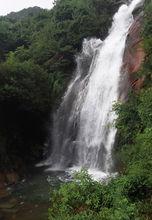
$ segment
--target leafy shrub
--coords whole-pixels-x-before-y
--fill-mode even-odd
[[[77,219],[82,220],[89,220],[93,218],[97,220],[99,219],[108,220],[113,220],[117,219],[124,220],[134,220],[138,215],[137,208],[135,204],[131,203],[127,193],[126,194],[127,186],[129,190],[130,185],[129,180],[127,176],[121,177],[114,179],[107,184],[105,183],[100,183],[95,181],[90,177],[86,171],[82,170],[80,173],[76,173],[75,177],[73,182],[68,183],[64,184],[57,190],[52,192],[51,197],[51,206],[49,210],[49,220],[58,219],[62,219],[62,218],[66,219],[77,220]]]
[[[152,4],[150,0],[146,0],[144,10],[145,12],[143,29],[144,45],[146,56],[141,73],[144,76],[145,80],[144,88],[136,94],[132,91],[129,96],[127,102],[122,104],[119,103],[115,105],[115,109],[118,115],[118,118],[116,124],[118,130],[117,139],[117,153],[121,161],[124,163],[125,167],[122,174],[111,180],[107,183],[98,183],[92,180],[84,170],[81,174],[77,174],[74,181],[70,183],[62,185],[60,189],[54,192],[51,196],[51,207],[49,211],[49,220],[63,219],[76,220],[88,220],[92,219],[99,220],[97,219],[108,220],[150,220],[152,216],[151,207],[152,181],[152,116],[151,109],[152,111],[152,88],[151,84],[152,80],[152,39],[151,35],[152,27],[151,29],[152,19]],[[97,202],[96,206],[94,206],[94,202]]]

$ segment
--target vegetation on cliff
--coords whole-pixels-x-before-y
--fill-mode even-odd
[[[86,171],[82,171],[80,174],[76,174],[75,181],[61,186],[60,189],[52,193],[51,198],[51,207],[49,211],[49,220],[57,219],[61,219],[61,216],[68,220],[86,220],[92,219],[113,220],[132,220],[136,219],[141,220],[143,219],[148,220],[152,219],[152,174],[152,111],[152,33],[152,2],[146,0],[144,10],[144,20],[142,34],[144,47],[146,55],[142,68],[137,74],[141,77],[145,77],[143,88],[137,92],[131,90],[127,101],[125,103],[116,105],[115,108],[119,116],[116,122],[116,125],[118,129],[118,133],[117,142],[114,154],[118,159],[121,164],[121,171],[117,177],[113,179],[107,184],[101,184],[91,179],[88,175]]]
[[[65,87],[72,75],[73,70],[75,66],[75,54],[80,50],[83,38],[92,36],[104,38],[110,24],[112,16],[118,6],[117,1],[111,0],[105,1],[93,0],[57,0],[53,9],[49,11],[41,9],[37,7],[25,9],[17,13],[12,13],[4,17],[0,17],[0,110],[0,169],[18,169],[23,161],[28,164],[40,159],[42,156],[44,146],[43,145],[47,138],[48,124],[51,110],[55,107],[63,93]]]
[[[19,170],[23,162],[27,164],[34,162],[42,157],[43,145],[46,139],[48,123],[51,110],[57,105],[66,85],[70,78],[75,66],[74,55],[80,51],[82,40],[86,37],[90,37],[94,36],[104,38],[110,24],[112,16],[117,8],[120,1],[108,0],[57,0],[53,9],[49,11],[36,8],[9,15],[4,17],[0,17],[0,123],[0,169],[14,169]],[[107,220],[137,220],[145,219],[150,220],[152,217],[151,209],[152,177],[151,173],[152,169],[152,115],[151,111],[152,107],[152,4],[150,0],[146,0],[144,11],[144,21],[142,33],[146,56],[145,61],[141,70],[138,74],[145,79],[143,88],[137,93],[131,91],[126,103],[115,106],[119,116],[116,125],[118,129],[118,139],[115,153],[120,161],[122,168],[121,173],[107,184],[101,184],[91,179],[85,170],[76,175],[75,180],[70,183],[63,184],[59,190],[52,192],[51,197],[51,203],[49,213],[49,220],[57,219],[80,220],[98,219]]]

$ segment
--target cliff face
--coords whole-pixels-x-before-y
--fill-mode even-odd
[[[125,51],[124,58],[123,72],[125,72],[129,73],[129,80],[132,88],[136,90],[140,89],[141,88],[143,84],[144,78],[138,78],[136,73],[139,71],[144,60],[145,54],[143,47],[143,43],[141,37],[141,31],[142,25],[143,15],[142,13],[138,16],[137,16],[135,20],[130,29],[128,37]]]

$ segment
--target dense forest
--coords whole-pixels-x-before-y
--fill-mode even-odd
[[[49,135],[52,120],[51,117],[53,111],[58,107],[62,96],[75,68],[75,55],[81,51],[82,42],[84,38],[96,37],[104,39],[106,36],[114,14],[122,2],[115,0],[55,0],[53,9],[49,10],[44,10],[37,7],[25,9],[17,13],[12,13],[6,16],[0,18],[0,134],[0,171],[9,170],[13,170],[19,173],[30,165],[34,164],[44,158],[48,149],[44,145]],[[51,192],[51,199],[49,213],[49,220],[89,220],[93,219],[112,220],[148,220],[152,219],[152,121],[152,4],[151,0],[146,0],[144,6],[144,19],[141,34],[146,57],[142,67],[138,73],[138,77],[144,77],[144,86],[137,92],[131,90],[125,103],[119,103],[114,106],[115,110],[118,114],[118,118],[116,122],[116,126],[118,130],[117,138],[117,142],[113,153],[121,165],[120,173],[117,177],[112,179],[108,184],[102,184],[91,179],[91,178],[84,169],[81,173],[76,174],[74,182],[63,184],[58,190]]]
[[[75,67],[75,55],[80,51],[83,39],[86,37],[100,37],[103,39],[106,35],[114,13],[120,3],[112,0],[105,1],[93,0],[64,0],[55,2],[55,7],[50,11],[41,9],[37,7],[25,9],[17,13],[11,13],[8,15],[0,18],[0,103],[1,107],[0,126],[0,169],[12,169],[17,170],[25,164],[31,164],[42,159],[44,151],[44,144],[47,140],[48,132],[51,121],[50,113],[57,107],[61,97],[66,87],[67,83],[71,79],[73,71]]]
[[[137,92],[132,90],[129,94],[126,102],[114,106],[115,110],[118,114],[118,118],[116,122],[116,126],[118,130],[117,138],[117,142],[115,147],[114,154],[121,164],[119,176],[113,179],[107,184],[101,184],[92,180],[85,170],[75,175],[75,181],[69,184],[62,185],[59,190],[52,193],[51,206],[49,213],[50,220],[54,219],[89,220],[93,219],[112,220],[128,220],[143,219],[148,220],[152,219],[152,169],[152,99],[151,101],[152,93],[152,1],[146,1],[144,7],[144,16],[143,27],[141,31],[141,35],[143,40],[143,45],[146,55],[145,60],[142,67],[138,73],[138,77],[144,77],[144,84],[141,90]]]

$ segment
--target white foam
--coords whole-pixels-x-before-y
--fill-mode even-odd
[[[123,63],[123,59],[128,33],[131,26],[133,24],[134,18],[132,13],[134,9],[144,2],[143,0],[132,0],[128,5],[126,4],[122,5],[114,16],[112,26],[107,37],[104,41],[97,39],[84,40],[82,53],[77,58],[77,68],[74,78],[70,84],[54,120],[54,126],[52,130],[52,138],[53,142],[51,148],[52,148],[51,155],[45,164],[46,166],[50,165],[52,167],[47,169],[47,171],[55,171],[64,169],[65,167],[77,165],[80,167],[73,167],[69,169],[69,172],[76,171],[80,171],[82,166],[89,168],[88,171],[92,178],[98,180],[103,180],[111,177],[111,172],[113,165],[112,151],[114,146],[117,129],[114,125],[117,115],[113,110],[113,105],[119,101],[120,93],[120,85],[122,76],[121,71]]]
[[[88,169],[87,171],[89,175],[90,175],[93,180],[100,181],[104,181],[110,177],[111,176],[110,173],[105,173],[99,170],[95,169]],[[80,172],[82,169],[82,167],[76,166],[71,168],[70,168],[66,171],[68,172],[72,175],[76,172]]]

